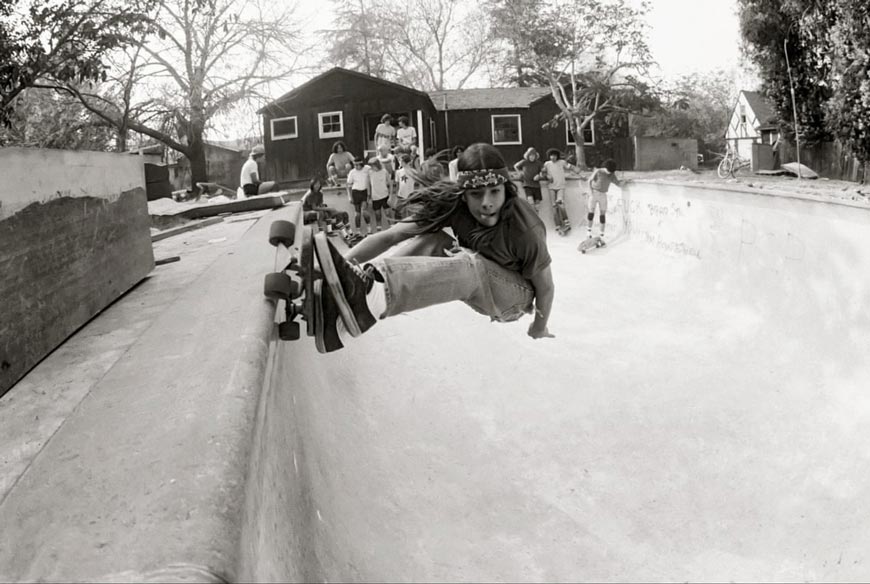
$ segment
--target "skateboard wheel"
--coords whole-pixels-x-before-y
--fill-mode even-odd
[[[280,339],[284,341],[294,341],[300,339],[300,328],[299,323],[292,321],[286,321],[278,324],[278,334]]]
[[[266,274],[264,281],[264,295],[271,300],[287,299],[299,295],[299,285],[291,279],[287,274],[280,272]]]
[[[294,223],[284,220],[277,220],[272,222],[270,229],[269,241],[271,245],[276,246],[282,244],[286,247],[291,247],[295,240],[296,227]]]

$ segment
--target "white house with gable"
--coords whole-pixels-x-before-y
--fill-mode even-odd
[[[773,109],[760,92],[742,90],[739,94],[731,115],[725,136],[728,145],[737,151],[741,157],[750,160],[752,159],[752,143],[758,143],[771,145],[779,135],[779,128],[777,122],[777,117]]]

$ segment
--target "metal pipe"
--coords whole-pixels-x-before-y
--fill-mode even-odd
[[[796,107],[796,103],[794,86],[787,49],[787,45],[788,35],[794,23],[791,24],[789,28],[783,42],[785,56],[787,65],[787,69],[790,85],[790,89],[793,111],[795,134],[796,155],[798,168],[798,180],[802,179],[802,175],[800,159],[800,153],[798,117]]]

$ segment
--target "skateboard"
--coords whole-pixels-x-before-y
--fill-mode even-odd
[[[278,324],[279,339],[288,341],[300,339],[301,334],[299,317],[306,322],[306,335],[315,336],[314,308],[315,304],[315,282],[323,278],[315,265],[314,242],[313,230],[308,226],[304,226],[298,231],[294,222],[283,220],[278,220],[273,222],[270,228],[269,241],[275,248],[274,270],[264,277],[264,294],[267,298],[276,301],[284,300],[285,321]]]
[[[558,202],[553,204],[554,220],[554,224],[558,233],[563,236],[568,234],[571,230],[571,226],[563,203]]]
[[[602,247],[606,246],[606,244],[599,235],[595,237],[591,237],[584,240],[580,243],[577,249],[583,254],[587,253],[588,250]]]

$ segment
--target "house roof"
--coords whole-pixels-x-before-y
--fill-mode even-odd
[[[549,88],[537,87],[516,87],[514,88],[496,88],[445,90],[429,92],[429,95],[438,111],[453,110],[498,109],[508,109],[527,108],[541,98],[550,95],[551,91]]]
[[[305,90],[308,87],[331,75],[342,74],[353,76],[381,84],[399,90],[417,94],[423,97],[428,97],[427,93],[406,86],[363,73],[339,67],[333,67],[279,97],[256,112],[261,115],[270,107],[279,103],[288,101]]]
[[[767,127],[771,125],[775,125],[778,120],[778,117],[773,108],[764,96],[760,92],[754,91],[748,91],[744,90],[743,93],[747,102],[755,114],[757,119],[761,125]]]

